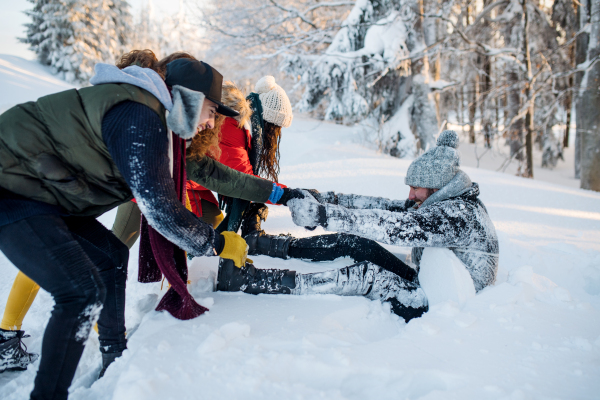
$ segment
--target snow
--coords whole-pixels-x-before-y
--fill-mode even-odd
[[[213,292],[218,258],[195,258],[190,264],[190,293],[211,311],[191,321],[178,321],[166,313],[153,311],[167,285],[137,283],[138,245],[133,246],[130,258],[126,316],[130,348],[109,369],[102,379],[94,381],[101,367],[97,335],[92,331],[73,383],[70,399],[237,399],[534,399],[596,399],[600,388],[600,194],[556,183],[520,178],[508,174],[465,166],[463,170],[480,186],[482,198],[498,233],[500,244],[500,263],[497,283],[474,296],[453,297],[441,299],[422,317],[406,324],[388,310],[390,306],[363,298],[328,295],[259,295]],[[351,128],[295,116],[292,127],[283,130],[280,181],[288,186],[403,199],[409,194],[403,180],[411,160],[392,158],[361,146],[359,135]],[[10,63],[34,75],[0,72],[1,105],[27,100],[61,89],[59,81],[52,81],[32,64],[14,57]],[[39,352],[43,332],[54,302],[42,289],[23,324],[30,338],[24,340],[30,351]],[[0,398],[10,400],[28,399],[39,361],[24,372],[6,372],[0,375]],[[289,210],[271,205],[264,229],[271,234],[288,232],[300,237],[325,233],[320,227],[312,233],[292,224]],[[256,266],[314,272],[350,265],[348,258],[322,264],[253,256]],[[0,254],[0,309],[4,305],[17,270]],[[463,283],[453,261],[433,268],[445,272],[457,287]],[[111,227],[115,211],[102,215],[101,222]],[[402,258],[410,249],[385,245]],[[30,85],[22,94],[17,85]],[[26,82],[37,78],[38,86]]]
[[[28,101],[34,100],[43,95],[70,89],[75,87],[57,78],[50,73],[50,69],[45,67],[34,61],[26,60],[20,57],[0,54],[0,113],[17,104]]]
[[[425,248],[421,260],[419,275],[419,281],[428,298],[430,307],[446,302],[453,302],[463,306],[467,301],[475,296],[475,287],[470,274],[464,265],[451,250],[444,248]]]

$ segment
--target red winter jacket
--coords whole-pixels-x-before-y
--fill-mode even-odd
[[[221,127],[221,138],[220,143],[221,155],[219,162],[233,169],[247,174],[254,175],[248,154],[251,147],[251,135],[249,131],[244,128],[238,128],[238,121],[231,117],[227,117]],[[192,209],[197,215],[201,216],[201,208],[195,206],[201,202],[195,201],[198,197],[206,200],[218,205],[218,203],[211,191],[192,181],[188,181],[188,195],[192,204]],[[288,187],[278,182],[277,185],[283,188]],[[273,204],[268,201],[267,204]]]

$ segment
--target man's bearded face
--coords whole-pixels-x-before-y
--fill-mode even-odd
[[[433,189],[417,187],[412,187],[411,185],[409,195],[409,200],[415,201],[419,207],[426,199],[438,190],[439,189]]]

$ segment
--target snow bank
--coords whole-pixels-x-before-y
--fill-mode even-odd
[[[34,61],[27,60],[20,57],[0,54],[0,113],[17,104],[35,100],[40,97],[49,94],[74,88],[74,86],[63,81],[51,74],[49,69]]]
[[[463,306],[467,301],[475,296],[475,289],[473,281],[469,273],[464,265],[456,256],[453,252],[448,249],[442,248],[425,248],[422,256],[419,274],[419,280],[421,285],[427,296],[430,307],[444,302],[451,301]]]

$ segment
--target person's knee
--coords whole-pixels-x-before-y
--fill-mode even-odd
[[[115,268],[115,276],[117,280],[126,280],[127,276],[127,270],[129,255],[129,248],[122,242],[115,237],[115,240],[111,240],[111,251],[109,255],[111,262],[113,268]],[[104,268],[100,268],[101,272]]]
[[[340,243],[349,248],[354,249],[359,248],[368,243],[370,241],[369,240],[356,235],[350,234],[343,233],[339,234],[339,243]]]
[[[79,280],[58,293],[52,293],[57,307],[65,310],[69,310],[78,314],[83,310],[95,305],[101,305],[104,303],[107,293],[105,285],[97,275],[91,274],[87,277]]]
[[[112,244],[114,249],[112,255],[112,257],[115,263],[117,268],[123,268],[125,271],[127,268],[128,261],[129,255],[129,249],[124,243],[119,240],[115,240]]]

